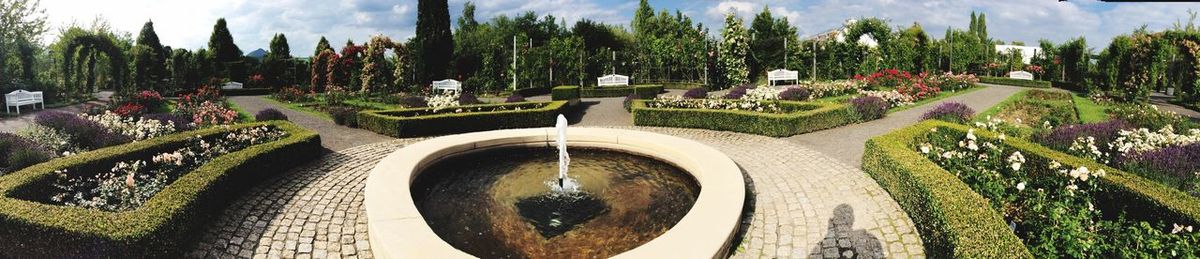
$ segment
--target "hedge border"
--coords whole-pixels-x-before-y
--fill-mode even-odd
[[[956,177],[916,151],[915,146],[933,127],[965,133],[970,126],[930,120],[870,139],[866,144],[863,160],[863,169],[877,181],[900,205],[915,223],[925,245],[927,255],[935,257],[974,258],[1009,257],[1032,257],[1020,239],[1013,234],[1000,214],[990,208],[989,202]],[[1007,138],[1003,142],[1009,147],[1028,155],[1054,160],[1068,167],[1086,167],[1105,170],[1108,174],[1099,181],[1105,191],[1098,195],[1098,199],[1126,201],[1117,209],[1129,212],[1145,212],[1141,216],[1189,225],[1200,223],[1200,199],[1141,177],[1084,159],[1065,154],[1019,138]],[[998,133],[976,129],[976,137],[991,140],[998,140]]]
[[[513,91],[514,93],[519,94],[524,97],[529,97],[548,94],[551,93],[551,88],[547,87],[534,87],[532,88],[524,88]]]
[[[980,76],[978,82],[983,83],[1004,85],[1024,87],[1041,88],[1051,88],[1053,84],[1049,81],[1031,80],[1016,79],[1010,78],[998,77]]]
[[[861,121],[859,116],[852,106],[844,103],[778,101],[779,105],[801,110],[796,112],[780,114],[730,110],[694,109],[660,108],[650,108],[646,106],[646,100],[634,100],[631,106],[634,124],[638,126],[649,126],[693,128],[738,132],[777,137],[786,137],[845,125]]]
[[[512,110],[481,112],[451,113],[411,117],[387,115],[393,113],[432,110],[431,108],[397,109],[391,110],[370,110],[360,112],[357,117],[360,128],[385,135],[400,138],[452,134],[479,131],[516,128],[543,127],[554,126],[557,115],[565,112],[567,101],[552,101],[550,102],[531,102],[459,106],[462,108],[510,106],[540,104],[540,108],[520,110]]]
[[[630,86],[614,86],[598,87],[580,88],[580,96],[584,98],[600,98],[623,97],[633,94],[642,99],[651,99],[664,91],[663,85],[632,85]]]
[[[225,96],[248,96],[269,95],[273,92],[271,88],[245,88],[241,89],[221,89],[220,92]]]
[[[177,256],[190,246],[198,235],[199,228],[205,225],[231,201],[254,184],[321,155],[320,137],[315,133],[285,121],[271,121],[189,131],[118,146],[104,148],[46,162],[0,177],[0,241],[0,248],[6,256],[25,257],[87,257],[148,258]],[[191,137],[213,137],[227,133],[233,130],[264,125],[272,125],[290,134],[284,139],[252,146],[217,158],[182,176],[146,202],[142,207],[129,211],[115,212],[53,205],[17,198],[41,191],[45,192],[44,186],[54,180],[56,170],[69,169],[73,172],[106,172],[115,162],[147,158],[155,153],[173,150],[187,144]]]
[[[581,92],[579,86],[556,86],[551,91],[551,99],[555,101],[559,101],[576,100],[581,98]]]

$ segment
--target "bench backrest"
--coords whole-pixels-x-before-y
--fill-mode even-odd
[[[222,89],[243,89],[244,85],[243,83],[237,82],[231,82],[224,84],[222,87]]]
[[[1009,78],[1018,79],[1028,80],[1032,80],[1034,79],[1032,73],[1024,71],[1012,71],[1008,73]]]
[[[768,72],[768,80],[798,80],[798,71],[795,71],[783,69],[773,70]]]
[[[625,86],[629,85],[629,77],[621,75],[614,74],[606,75],[598,78],[598,86]]]
[[[15,103],[30,102],[41,102],[43,99],[43,92],[31,92],[23,90],[17,90],[12,92],[5,95],[5,102],[11,104]]]
[[[445,79],[447,80],[436,81],[432,82],[432,90],[435,91],[443,90],[452,91],[462,91],[462,85],[459,81],[452,79]]]

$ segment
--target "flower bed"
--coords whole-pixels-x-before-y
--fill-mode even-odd
[[[1048,88],[1052,87],[1052,83],[1048,81],[1031,80],[1017,79],[1002,77],[995,77],[981,76],[978,80],[982,83],[1005,85],[1025,87],[1042,88]]]
[[[535,102],[475,105],[438,108],[427,108],[363,111],[358,114],[358,123],[361,128],[394,137],[409,137],[439,135],[500,129],[553,126],[557,115],[565,112],[566,101],[554,101],[550,102]]]
[[[844,125],[860,121],[860,117],[851,106],[841,103],[776,101],[762,102],[754,101],[714,100],[691,100],[681,99],[677,104],[661,104],[659,100],[634,100],[631,107],[635,126],[650,126],[696,128],[739,132],[777,137],[785,137]]]
[[[321,151],[319,135],[283,121],[211,128],[170,135],[124,145],[101,149],[36,165],[0,178],[0,240],[0,249],[4,249],[6,256],[25,257],[176,257],[199,235],[197,227],[202,226],[229,201],[258,182],[320,155]],[[239,130],[264,126],[286,132],[287,136],[275,141],[254,145],[213,157],[193,168],[188,168],[173,181],[165,184],[160,191],[145,198],[141,204],[120,212],[59,205],[49,198],[56,194],[55,182],[64,172],[71,179],[84,179],[110,173],[117,163],[141,160],[175,161],[174,152],[194,143],[194,138],[217,139]],[[135,186],[150,183],[135,176]],[[124,179],[118,179],[118,185],[127,186]]]
[[[868,140],[863,167],[895,199],[914,221],[924,241],[927,254],[932,257],[976,258],[993,257],[1030,257],[1034,255],[1046,257],[1134,257],[1158,254],[1194,254],[1193,245],[1198,240],[1194,232],[1177,235],[1166,234],[1169,225],[1190,226],[1200,224],[1200,199],[1140,177],[1081,158],[1072,156],[1017,138],[1006,138],[998,134],[982,130],[970,130],[967,126],[937,121],[928,121]]]

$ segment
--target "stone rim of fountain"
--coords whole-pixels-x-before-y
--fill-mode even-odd
[[[633,130],[598,128],[571,128],[566,138],[570,148],[600,148],[652,157],[672,164],[689,173],[700,185],[700,194],[687,214],[672,228],[658,237],[631,250],[618,254],[613,258],[711,258],[724,257],[739,226],[745,195],[745,181],[740,169],[729,157],[713,148],[692,140],[654,133]],[[449,157],[498,148],[519,147],[556,147],[556,128],[534,128],[480,132],[440,137],[413,144],[396,151],[381,160],[370,173],[366,183],[364,203],[368,219],[368,233],[373,255],[379,258],[474,258],[474,256],[459,250],[443,240],[426,224],[411,195],[411,183],[425,168]]]

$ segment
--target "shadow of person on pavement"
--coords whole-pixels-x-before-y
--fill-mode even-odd
[[[828,231],[825,237],[816,246],[814,250],[810,255],[811,258],[884,258],[884,254],[882,245],[878,238],[863,229],[853,230],[854,216],[854,212],[852,206],[845,204],[841,204],[836,207],[833,214],[833,217],[829,220]]]

